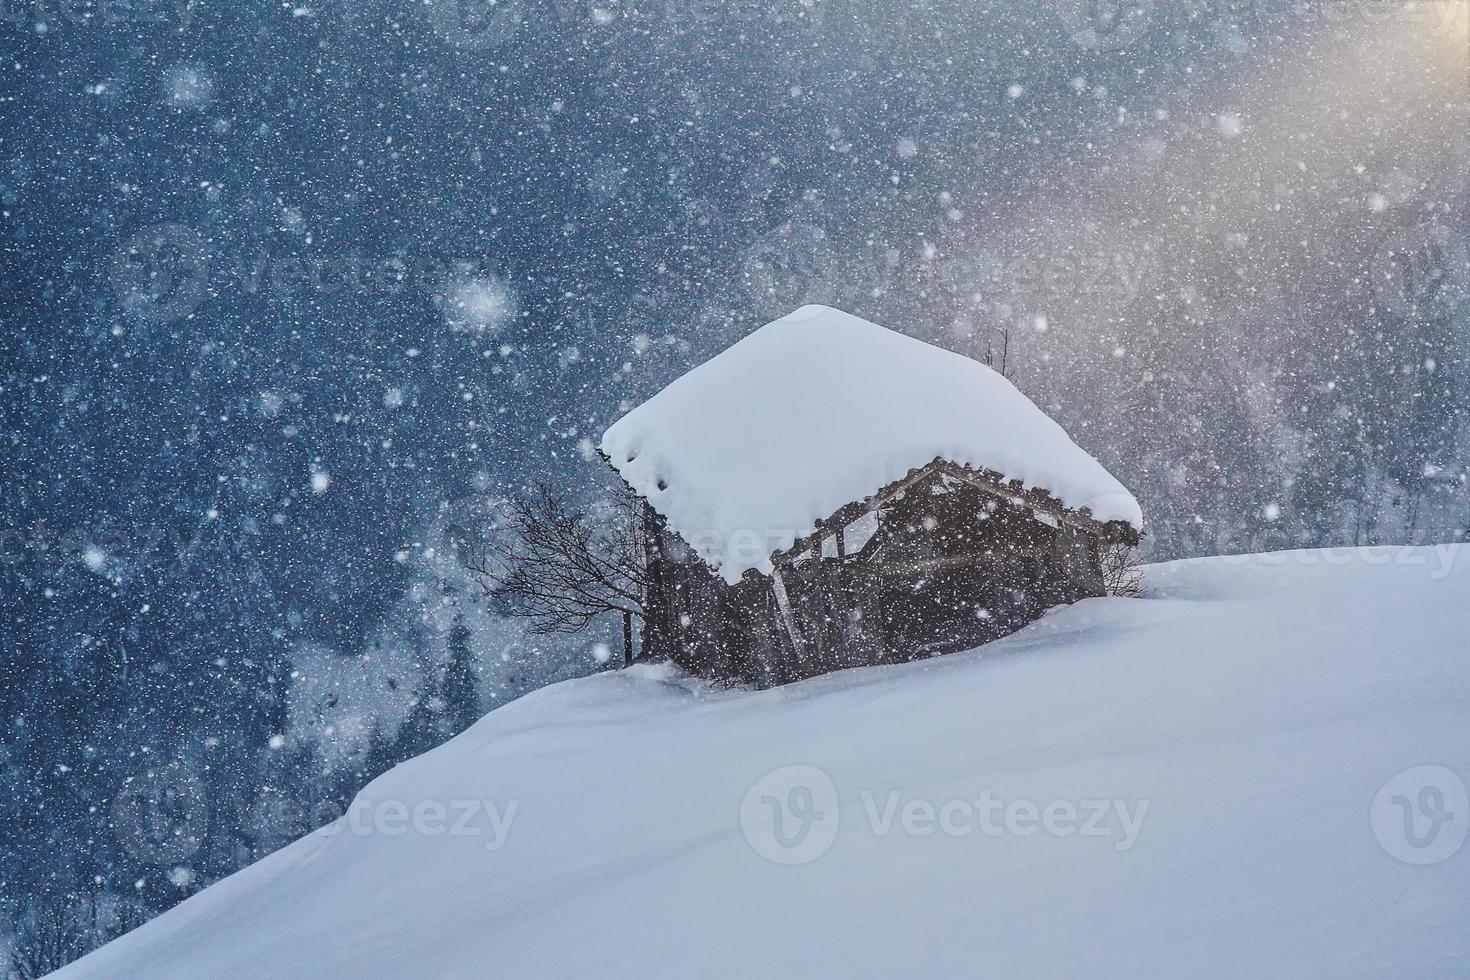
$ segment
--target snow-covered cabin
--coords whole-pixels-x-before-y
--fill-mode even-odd
[[[599,448],[643,502],[648,565],[643,658],[668,657],[698,675],[772,685],[846,666],[894,661],[973,647],[1020,628],[1051,607],[1104,593],[1099,550],[1110,543],[1137,544],[1142,526],[1141,510],[1133,495],[1007,379],[983,364],[828,307],[808,306],[759,329],[679,379],[608,428]]]

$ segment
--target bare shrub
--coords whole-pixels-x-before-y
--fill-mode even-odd
[[[1109,596],[1129,598],[1141,598],[1145,595],[1142,566],[1136,549],[1125,544],[1109,544],[1102,547],[1100,558],[1106,590]]]
[[[624,488],[593,511],[577,506],[565,492],[542,482],[506,504],[503,515],[503,534],[487,543],[483,551],[466,562],[486,595],[498,601],[508,614],[527,619],[534,634],[577,634],[605,615],[614,615],[622,619],[625,664],[633,659],[633,621],[642,619],[647,585],[639,500]]]
[[[14,934],[9,956],[7,980],[39,980],[142,924],[148,917],[146,911],[128,898],[88,891],[38,898],[25,908],[15,907],[10,914],[14,921]]]
[[[100,940],[95,897],[89,904],[75,895],[42,902],[32,906],[19,919],[14,943],[10,955],[11,976],[16,980],[38,980],[86,954],[98,945]]]

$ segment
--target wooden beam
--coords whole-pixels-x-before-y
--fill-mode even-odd
[[[808,550],[827,533],[826,528],[834,526],[843,529],[864,515],[879,508],[927,477],[941,464],[936,460],[927,465],[912,471],[904,478],[892,484],[865,500],[852,503],[841,508],[829,519],[820,523],[813,533],[797,540],[788,548],[772,556],[773,564],[789,563],[797,556]]]
[[[1136,545],[1138,541],[1138,532],[1122,522],[1100,522],[1093,518],[1087,510],[1069,510],[1047,492],[1039,488],[1025,489],[1013,483],[1003,482],[998,474],[987,471],[979,471],[956,464],[942,463],[940,468],[944,472],[992,496],[1014,503],[1034,508],[1078,530],[1107,541],[1120,540]]]
[[[936,458],[868,498],[845,506],[819,525],[813,533],[797,540],[791,547],[772,556],[774,564],[790,563],[797,556],[819,545],[820,539],[832,528],[843,529],[869,512],[876,510],[936,473],[946,473],[996,498],[1035,508],[1076,529],[1107,542],[1119,541],[1136,546],[1140,537],[1139,532],[1122,522],[1099,522],[1086,509],[1069,510],[1042,488],[1026,489],[992,471],[975,469]]]
[[[972,568],[980,565],[993,557],[985,554],[967,554],[957,556],[917,560],[909,562],[877,563],[872,567],[887,574],[905,575],[920,574],[927,574],[961,568]]]
[[[771,575],[773,592],[775,596],[779,612],[787,633],[793,645],[793,652],[800,659],[805,645],[796,625],[784,579],[779,567],[773,567]]]
[[[886,504],[936,473],[947,473],[991,495],[1010,502],[1017,501],[1045,512],[1075,528],[1106,542],[1120,542],[1135,546],[1140,542],[1140,532],[1121,521],[1101,522],[1093,518],[1087,509],[1069,510],[1047,492],[1039,488],[1025,489],[992,471],[974,469],[937,458],[924,466],[912,470],[904,477],[862,501],[856,501],[839,509],[828,519],[819,523],[812,533],[798,539],[788,548],[772,554],[771,559],[775,566],[792,563],[796,557],[813,548],[820,548],[821,539],[834,528],[839,537],[839,555],[843,550],[842,532],[853,522]],[[664,518],[645,500],[650,512],[661,522]],[[820,550],[814,553],[820,560]]]

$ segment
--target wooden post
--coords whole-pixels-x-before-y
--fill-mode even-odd
[[[622,616],[624,651],[624,664],[627,668],[633,664],[634,655],[632,624],[632,614],[625,611]]]
[[[788,593],[779,567],[772,567],[772,578],[773,590],[782,621],[792,645],[794,654],[798,659],[802,656],[804,644],[797,628],[791,607]]]
[[[832,668],[829,662],[831,622],[833,610],[832,579],[825,559],[825,539],[830,526],[825,522],[818,522],[812,543],[813,563],[806,569],[807,583],[805,606],[809,623],[814,623],[815,636],[807,636],[807,656],[814,671],[823,672]]]

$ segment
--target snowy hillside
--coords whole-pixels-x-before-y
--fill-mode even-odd
[[[711,692],[645,668],[563,683],[499,709],[461,737],[371,783],[347,818],[228,879],[61,973],[64,978],[617,976],[1450,976],[1470,963],[1470,864],[1463,785],[1454,774],[1430,766],[1470,773],[1470,549],[1280,554],[1155,566],[1151,601],[1093,600],[1058,612],[979,653],[829,676],[767,693]]]

